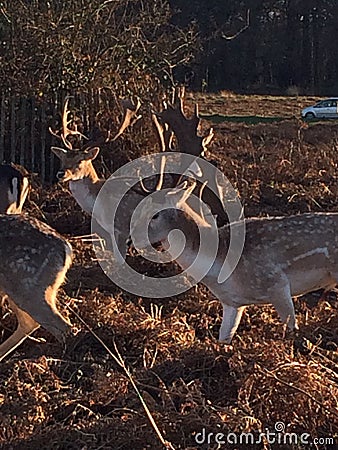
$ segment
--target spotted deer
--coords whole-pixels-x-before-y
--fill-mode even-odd
[[[211,164],[205,165],[203,171],[199,166],[197,162],[199,157],[204,159],[214,135],[213,127],[209,129],[208,133],[204,136],[199,135],[200,122],[199,107],[196,102],[194,106],[194,111],[191,117],[187,117],[184,111],[185,89],[184,87],[176,89],[173,93],[173,98],[171,102],[163,101],[163,107],[162,111],[152,111],[152,117],[156,128],[160,137],[161,146],[161,151],[174,151],[190,155],[196,157],[196,163],[189,168],[185,167],[180,168],[180,173],[187,172],[193,175],[196,180],[209,180],[202,193],[202,198],[204,202],[210,209],[212,213],[217,219],[218,227],[228,222],[228,218],[224,208],[223,201],[226,195],[224,191],[224,187],[217,177],[217,168]],[[197,184],[196,191],[196,195],[203,185],[203,181]],[[174,182],[178,183],[179,175]]]
[[[59,312],[56,306],[56,297],[58,289],[65,279],[66,273],[71,263],[72,257],[72,250],[70,244],[54,230],[47,225],[34,218],[30,218],[19,215],[0,215],[0,293],[7,298],[9,304],[17,319],[18,324],[15,332],[0,344],[0,361],[12,352],[32,333],[41,325],[61,341],[70,324]]]
[[[114,137],[107,135],[105,139],[98,139],[94,144],[88,140],[83,146],[79,137],[87,139],[79,131],[73,121],[69,119],[68,99],[65,100],[62,115],[62,129],[58,132],[50,130],[52,134],[62,141],[64,148],[56,147],[51,148],[52,152],[59,158],[61,163],[56,177],[62,182],[69,182],[70,191],[77,202],[85,212],[91,215],[95,225],[94,227],[100,236],[104,238],[113,252],[116,262],[123,265],[128,247],[129,229],[130,219],[134,210],[145,195],[152,191],[141,188],[139,183],[126,193],[122,205],[117,212],[114,223],[111,216],[112,190],[107,189],[107,193],[100,192],[108,180],[99,178],[92,163],[99,153],[99,148],[95,144],[117,139],[126,128],[137,121],[140,116],[138,112],[141,103],[134,104],[129,100],[124,102],[124,118],[118,131]],[[198,147],[195,151],[199,154],[201,145],[205,150],[213,135],[212,129],[206,139],[195,135],[200,120],[197,115],[192,128],[190,124],[190,119],[184,119],[176,131],[180,136],[185,134],[184,128],[193,148]],[[163,150],[170,150],[166,143],[168,138],[165,123],[160,113],[153,113],[153,117]],[[216,197],[218,203],[214,213],[223,217],[226,216],[222,205]],[[175,108],[170,117],[181,117],[182,113],[182,99],[179,107]],[[152,184],[156,186],[156,190],[161,189],[163,180],[160,176],[158,180],[153,180]],[[174,185],[176,181],[169,176],[165,181],[164,185]],[[94,211],[94,205],[99,196],[100,207],[96,206]],[[183,168],[183,171],[191,172],[190,168]],[[192,167],[192,172],[196,175],[196,170]],[[208,177],[214,179],[213,173]]]
[[[135,219],[132,226],[132,234],[136,248],[143,249],[146,245],[144,224],[149,223],[148,234],[149,240],[152,245],[160,243],[171,255],[177,255],[176,261],[182,269],[188,272],[200,249],[199,235],[203,236],[207,243],[217,238],[218,250],[215,259],[210,260],[209,245],[205,245],[198,263],[206,268],[206,274],[201,280],[220,301],[223,307],[223,316],[219,336],[220,341],[230,343],[240,322],[245,306],[253,304],[273,304],[281,320],[292,330],[297,329],[297,325],[292,297],[296,297],[318,289],[330,290],[338,284],[338,213],[308,213],[284,217],[256,218],[244,219],[238,222],[216,229],[208,220],[197,213],[187,202],[194,188],[194,182],[189,186],[185,183],[166,192],[159,192],[145,199],[140,214]],[[238,263],[229,277],[219,282],[219,276],[228,252],[231,234],[244,225],[246,230],[244,246]],[[185,239],[184,252],[179,252],[180,239],[172,241],[170,233],[177,229],[183,232]],[[155,205],[163,209],[153,215]]]
[[[129,222],[132,213],[142,197],[132,190],[125,195],[123,206],[119,210],[114,224],[110,212],[110,199],[111,191],[107,196],[103,194],[100,198],[103,207],[94,209],[94,205],[102,188],[108,180],[99,178],[92,162],[99,153],[100,149],[97,145],[108,141],[114,141],[123,133],[126,128],[134,123],[141,117],[138,113],[140,102],[134,103],[128,99],[123,102],[124,116],[118,131],[112,138],[107,131],[107,136],[99,135],[95,143],[91,142],[75,128],[71,130],[69,121],[68,98],[64,104],[62,115],[62,128],[58,133],[50,129],[51,133],[62,141],[64,148],[56,147],[51,147],[52,152],[60,159],[60,166],[57,176],[58,180],[63,183],[68,182],[71,193],[84,212],[93,216],[94,227],[97,232],[106,242],[108,249],[112,250],[116,262],[123,264],[127,251],[127,241],[129,234]],[[81,139],[75,139],[74,145],[73,138],[84,137],[88,142],[82,146]]]
[[[23,167],[12,164],[0,164],[0,214],[19,214],[22,212],[22,208],[28,194],[29,189],[28,172]]]

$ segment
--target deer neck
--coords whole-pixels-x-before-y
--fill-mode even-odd
[[[217,261],[221,255],[219,253],[219,233],[216,225],[211,226],[209,222],[196,214],[192,214],[192,211],[181,213],[176,227],[182,232],[172,241],[165,240],[163,247],[168,251],[182,269],[187,271],[189,275],[196,279],[201,279],[207,276],[210,277],[219,265]],[[196,216],[198,219],[198,228],[196,225]],[[195,216],[194,219],[190,216]],[[183,248],[183,251],[179,251]]]
[[[78,179],[69,181],[69,186],[73,196],[77,202],[86,213],[92,214],[92,213],[96,199],[101,188],[105,181],[100,179],[91,163],[86,166],[82,173],[82,177]]]

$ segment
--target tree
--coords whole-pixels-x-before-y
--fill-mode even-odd
[[[168,3],[164,0],[145,1],[139,0],[117,0],[113,1],[87,0],[70,0],[66,2],[52,0],[48,2],[36,0],[21,0],[14,2],[8,0],[2,2],[0,28],[2,46],[1,51],[0,77],[3,88],[17,92],[45,94],[58,89],[88,89],[99,87],[135,86],[149,88],[148,80],[171,81],[172,71],[177,65],[190,60],[198,49],[194,27],[189,26],[184,29],[179,29],[170,23],[171,13]]]

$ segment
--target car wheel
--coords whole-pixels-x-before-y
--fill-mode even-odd
[[[312,112],[308,112],[307,114],[306,112],[305,118],[309,120],[314,119],[315,117],[315,116]]]

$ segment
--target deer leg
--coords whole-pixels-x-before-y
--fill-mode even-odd
[[[239,324],[245,307],[238,307],[238,308],[222,303],[223,309],[223,314],[221,327],[219,333],[219,341],[230,344],[233,337],[237,329]]]
[[[25,312],[18,307],[12,300],[8,299],[10,305],[12,310],[16,316],[18,321],[18,325],[16,331],[4,342],[0,346],[0,362],[6,357],[13,351],[34,331],[40,326],[36,321]]]
[[[126,245],[128,235],[126,235],[116,230],[114,230],[114,235],[111,239],[113,248],[113,252],[114,258],[117,264],[122,265],[125,263],[125,260],[127,252],[127,243]]]
[[[113,251],[113,247],[111,239],[111,235],[98,223],[94,217],[92,217],[92,232],[95,232],[100,237],[104,240],[105,246],[108,251]]]
[[[272,303],[276,310],[282,322],[286,324],[290,330],[298,329],[298,326],[296,320],[294,306],[289,286],[286,286],[283,290],[278,297],[278,300],[272,302]]]
[[[57,291],[59,286],[63,280],[65,271],[65,269],[59,273],[59,275],[55,281],[55,284],[50,286],[46,289],[42,288],[41,289],[36,288],[35,292],[36,300],[22,305],[32,318],[55,337],[60,342],[63,344],[65,336],[71,325],[68,319],[64,318],[58,310],[55,303]]]
[[[336,289],[338,281],[338,277],[336,274],[332,274],[332,284],[331,284],[325,288],[320,297],[319,302],[326,301],[327,301],[329,295],[332,291],[336,291],[337,293]]]

